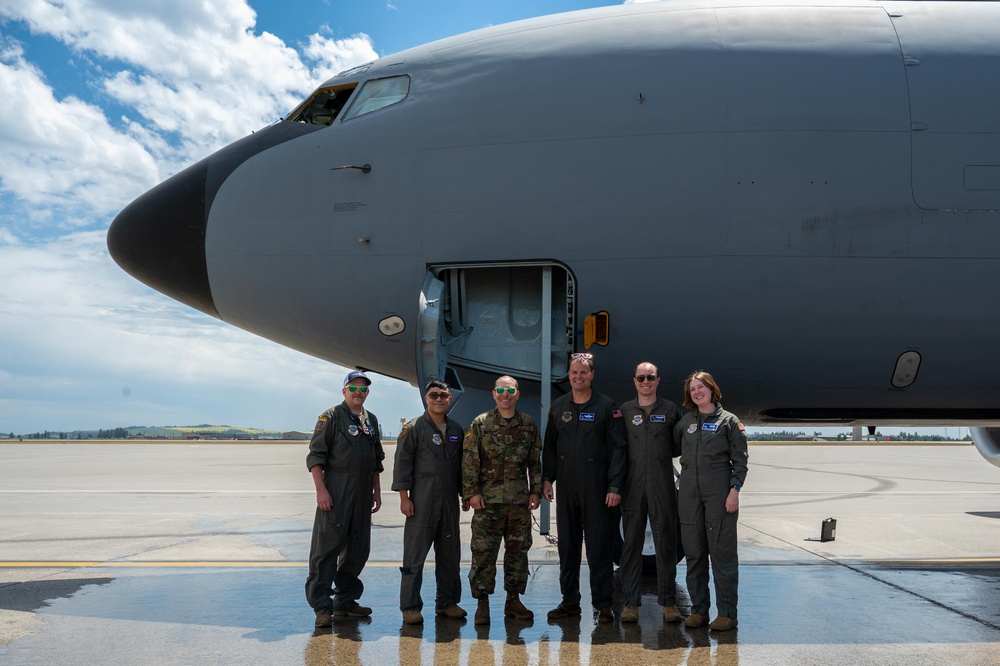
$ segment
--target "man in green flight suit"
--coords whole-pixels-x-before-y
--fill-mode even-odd
[[[395,452],[392,489],[399,492],[401,513],[405,516],[400,604],[405,625],[423,624],[421,589],[424,564],[432,544],[435,551],[435,574],[436,582],[435,615],[461,620],[467,612],[458,605],[461,597],[459,512],[461,487],[462,426],[447,416],[451,398],[449,384],[433,378],[427,384],[424,397],[427,408],[424,414],[406,424],[399,435]],[[462,510],[468,510],[468,504],[462,502]]]
[[[364,588],[359,578],[370,554],[371,516],[381,508],[381,492],[379,474],[383,469],[384,456],[377,417],[363,407],[372,383],[363,371],[351,371],[345,379],[343,389],[344,402],[328,410],[319,417],[309,448],[307,464],[316,489],[317,507],[312,534],[308,577],[305,585],[306,597],[316,616],[315,627],[330,627],[333,618],[366,617],[372,613],[371,608],[357,604]]]
[[[522,604],[519,597],[525,592],[528,578],[528,552],[532,544],[530,512],[539,507],[542,487],[541,468],[541,441],[538,428],[532,417],[515,409],[519,393],[518,384],[512,377],[502,376],[496,380],[493,395],[497,408],[480,415],[473,421],[464,439],[462,472],[463,482],[463,497],[475,511],[472,521],[470,585],[472,594],[479,601],[474,624],[481,625],[490,624],[489,597],[495,590],[496,564],[501,538],[504,542],[504,585],[507,595],[504,611],[505,617],[526,621],[533,620],[533,613]]]

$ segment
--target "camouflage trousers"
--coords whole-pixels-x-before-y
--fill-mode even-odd
[[[531,515],[526,504],[486,504],[484,509],[475,511],[472,521],[471,551],[472,559],[469,576],[472,595],[475,599],[484,594],[492,594],[495,588],[497,561],[501,538],[504,542],[504,589],[509,592],[525,593],[528,577],[528,552],[532,544]]]

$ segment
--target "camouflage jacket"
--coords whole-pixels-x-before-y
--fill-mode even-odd
[[[542,446],[538,427],[532,418],[518,410],[510,420],[504,419],[496,408],[477,417],[472,423],[464,438],[462,472],[463,483],[462,496],[466,500],[477,494],[483,495],[485,503],[527,504],[530,494],[541,495],[542,483],[540,456]]]

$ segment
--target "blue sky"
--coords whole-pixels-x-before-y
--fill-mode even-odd
[[[177,171],[231,142],[282,117],[325,79],[354,65],[447,36],[523,18],[617,3],[580,0],[185,0],[0,0],[0,263],[0,433],[208,423],[291,430],[311,428],[318,414],[341,399],[339,388],[345,370],[263,340],[172,301],[130,278],[109,259],[104,235],[112,219],[131,200]],[[402,382],[378,378],[368,404],[386,425],[423,410],[416,391]]]

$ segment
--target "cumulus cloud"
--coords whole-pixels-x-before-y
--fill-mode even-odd
[[[378,57],[366,34],[335,40],[324,34],[312,35],[301,44],[287,45],[274,35],[257,30],[255,12],[244,0],[151,0],[143,3],[114,0],[5,0],[0,3],[0,21],[60,41],[83,70],[87,85],[71,94],[58,89],[6,29],[0,36],[0,251],[0,426],[2,432],[213,422],[308,430],[318,413],[339,401],[343,370],[243,332],[157,294],[125,275],[107,255],[104,233],[112,216],[142,191],[217,148],[274,121],[295,107],[314,87],[337,72]],[[421,412],[418,394],[400,381],[379,381],[370,401],[375,412],[403,409],[407,417]]]
[[[93,214],[65,216],[82,226],[115,211],[150,186],[218,148],[275,121],[296,106],[313,87],[336,72],[377,58],[369,37],[361,35],[339,41],[313,34],[301,53],[272,34],[255,32],[256,13],[242,0],[180,0],[134,3],[86,0],[35,1],[17,0],[0,5],[0,16],[26,23],[33,33],[49,35],[98,64],[88,72],[102,91],[126,109],[124,117],[108,120],[100,108],[72,97],[59,98],[38,69],[24,59],[23,49],[13,41],[0,45],[0,87],[6,102],[0,106],[0,145],[12,155],[0,168],[3,189],[34,205],[82,207]]]
[[[0,283],[5,286],[0,308],[0,364],[6,378],[0,385],[0,431],[21,433],[41,429],[65,429],[206,422],[289,429],[309,429],[320,412],[341,400],[340,385],[346,370],[295,352],[230,326],[149,290],[123,273],[107,255],[103,231],[75,232],[43,244],[27,246],[7,230],[0,229]],[[416,415],[421,411],[418,393],[401,382],[378,380],[372,398],[372,411]],[[263,424],[261,404],[268,405]]]
[[[0,182],[5,190],[32,207],[36,221],[49,222],[57,210],[72,210],[75,214],[60,216],[55,221],[63,228],[92,223],[92,217],[103,215],[118,209],[122,203],[158,181],[158,169],[152,157],[139,142],[113,129],[99,108],[73,97],[57,99],[40,70],[26,60],[19,45],[8,42],[0,52],[0,87],[5,101],[0,106],[0,150],[6,157],[0,161]]]

